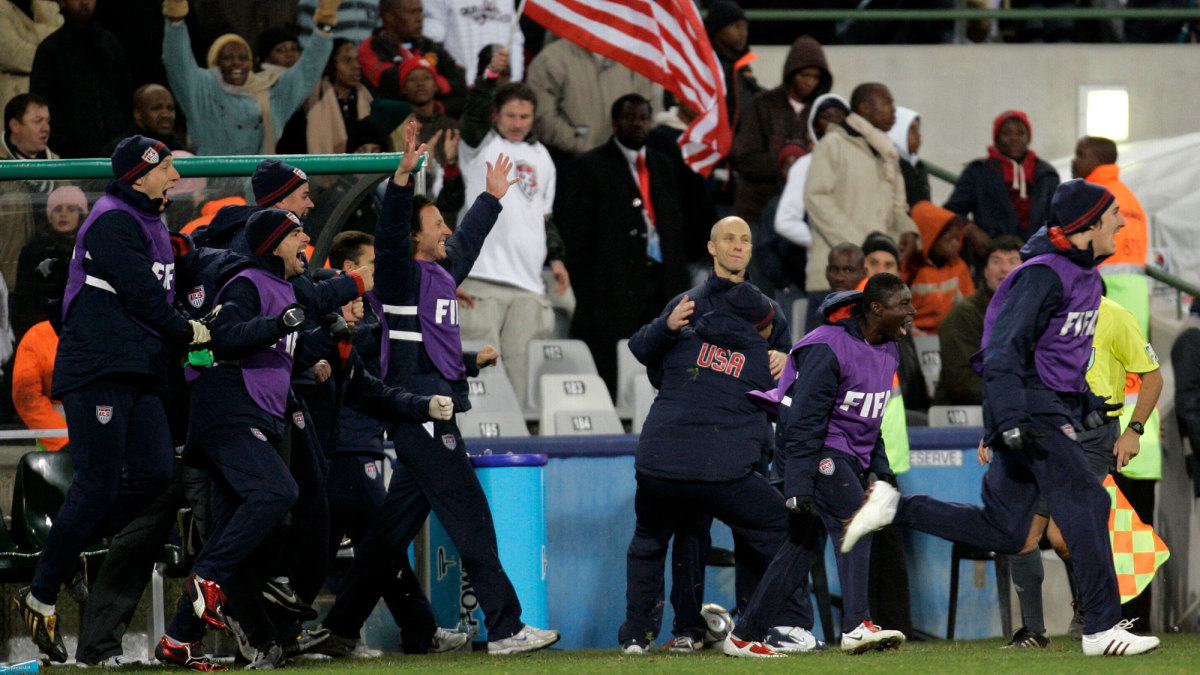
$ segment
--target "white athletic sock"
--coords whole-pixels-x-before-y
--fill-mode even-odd
[[[40,601],[31,593],[27,597],[27,602],[30,607],[44,616],[50,616],[56,614],[56,609],[54,604],[47,604]]]

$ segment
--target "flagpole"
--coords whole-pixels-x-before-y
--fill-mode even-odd
[[[524,8],[526,4],[526,0],[520,0],[515,13],[513,21],[510,27],[506,44],[506,49],[510,50],[510,59],[511,57],[511,53],[513,41],[515,33],[519,28],[519,22],[520,18],[523,14]]]

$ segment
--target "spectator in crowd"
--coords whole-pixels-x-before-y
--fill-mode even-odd
[[[840,95],[829,93],[817,98],[812,104],[812,110],[807,119],[807,137],[809,141],[809,152],[798,158],[787,173],[774,223],[775,231],[791,245],[808,249],[813,245],[812,232],[806,217],[804,194],[808,173],[813,160],[812,151],[831,125],[841,125],[849,113],[849,105]],[[804,270],[801,270],[801,276],[796,282],[801,289],[805,288]]]
[[[38,46],[30,76],[30,92],[45,96],[57,126],[56,149],[64,157],[102,157],[108,141],[125,129],[129,115],[129,100],[134,87],[124,49],[114,36],[93,19],[96,0],[63,1],[59,2],[64,18],[63,26],[50,35]]]
[[[1075,21],[1059,19],[1036,19],[1017,21],[1001,20],[1000,29],[1005,35],[1005,42],[1026,43],[1043,43],[1070,42],[1075,28]],[[1077,4],[1072,0],[1010,0],[1005,7],[1011,9],[1073,9]]]
[[[16,280],[19,253],[35,232],[35,224],[41,219],[35,215],[34,208],[53,188],[53,181],[0,181],[0,272],[6,280]],[[51,151],[48,146],[51,128],[48,101],[38,94],[21,94],[10,100],[4,108],[4,131],[0,148],[0,160],[57,159],[58,155]]]
[[[513,30],[513,26],[519,19],[516,9],[520,3],[516,0],[425,0],[423,35],[432,40],[443,43],[452,56],[466,69],[466,81],[473,82],[484,65],[477,62],[477,56],[486,46],[498,44],[510,50],[511,79],[519,81],[524,77],[524,36],[521,30]]]
[[[635,93],[650,101],[661,100],[662,87],[623,65],[594,53],[566,39],[558,39],[545,47],[530,64],[526,76],[526,82],[537,95],[537,109],[534,130],[538,138],[552,153],[558,166],[563,169],[565,160],[603,145],[610,136],[611,122],[607,114],[614,102],[624,94]]]
[[[455,117],[461,116],[467,91],[467,82],[464,69],[451,55],[443,44],[423,36],[423,0],[380,0],[379,9],[382,25],[373,35],[359,45],[358,52],[361,67],[368,86],[376,97],[404,100],[404,93],[400,81],[400,70],[403,62],[411,58],[424,58],[437,69],[438,100],[444,105],[446,114]]]
[[[1124,22],[1124,36],[1127,42],[1150,43],[1162,43],[1195,42],[1197,27],[1193,19],[1177,19],[1165,20],[1143,19],[1135,20],[1131,19]],[[1177,9],[1191,8],[1195,5],[1189,0],[1127,0],[1126,6],[1131,9],[1138,8]]]
[[[753,96],[763,90],[749,65],[757,58],[748,48],[748,21],[742,8],[732,0],[717,0],[709,6],[704,22],[705,29],[724,74],[728,118],[731,126],[735,128],[740,113],[750,101]]]
[[[532,134],[538,96],[526,84],[513,82],[496,89],[486,70],[469,94],[462,121],[461,167],[468,195],[483,191],[488,159],[501,152],[512,159],[519,183],[501,199],[502,209],[468,276],[458,287],[466,295],[458,315],[463,340],[482,340],[499,347],[507,374],[522,406],[525,402],[528,341],[549,334],[552,316],[541,269],[548,264],[558,285],[553,292],[562,297],[570,286],[564,247],[552,217],[557,173],[548,151]]]
[[[1002,235],[1016,235],[1023,241],[1044,224],[1050,213],[1050,202],[1060,178],[1051,165],[1038,157],[1029,147],[1033,129],[1025,113],[1011,109],[998,115],[993,122],[993,145],[988,147],[988,156],[971,161],[960,175],[953,192],[944,207],[962,216],[965,226],[967,260],[973,264],[981,263],[990,239]]]
[[[897,151],[886,133],[895,122],[895,106],[891,93],[884,84],[864,83],[855,88],[850,101],[851,113],[843,124],[829,126],[826,135],[816,147],[805,185],[805,204],[814,238],[809,260],[824,260],[833,246],[850,241],[856,246],[872,231],[883,231],[899,241],[902,255],[915,246],[916,229],[908,213]],[[817,308],[830,288],[818,265],[809,265],[806,287],[810,307]],[[810,312],[808,330],[820,325],[820,317]]]
[[[273,26],[259,34],[255,44],[260,71],[281,75],[297,63],[302,52],[297,36],[291,29],[284,26]],[[286,123],[277,145],[276,152],[280,154],[305,154],[309,152],[306,145],[307,111],[309,99],[293,113]],[[314,87],[313,94],[317,91]]]
[[[992,240],[988,247],[980,281],[974,293],[955,305],[946,316],[938,330],[942,364],[933,403],[937,405],[982,405],[982,380],[969,362],[971,355],[979,351],[982,339],[985,313],[992,297],[1003,281],[1021,262],[1021,240],[1013,235],[1004,235]]]
[[[221,35],[209,48],[206,59],[207,69],[198,68],[192,54],[191,41],[183,21],[188,11],[187,0],[171,0],[162,6],[166,20],[163,55],[172,89],[189,120],[191,137],[198,155],[273,154],[287,119],[304,101],[316,83],[333,47],[329,30],[320,30],[294,66],[283,73],[251,72],[251,51],[248,42],[235,34]],[[322,9],[321,23],[328,28],[337,22],[336,8],[341,0],[323,0],[329,6]]]
[[[13,97],[29,91],[29,77],[38,45],[49,35],[62,26],[63,20],[56,2],[48,0],[0,0],[0,44],[5,45],[0,51],[0,109]]]
[[[141,85],[132,96],[132,123],[122,135],[113,139],[108,144],[113,151],[119,141],[131,135],[140,135],[160,141],[174,150],[183,148],[185,144],[176,134],[176,104],[173,96],[167,88],[155,83]]]
[[[648,137],[646,145],[670,158],[680,182],[679,192],[685,215],[684,247],[685,257],[691,267],[698,270],[704,270],[710,267],[710,257],[706,249],[710,234],[710,224],[717,220],[715,205],[705,186],[705,179],[685,164],[677,140],[698,115],[692,107],[665,94],[675,104],[655,116],[655,124]]]
[[[1112,140],[1100,137],[1084,137],[1078,141],[1071,167],[1072,178],[1081,178],[1108,188],[1117,199],[1125,225],[1115,236],[1117,252],[1105,260],[1099,268],[1107,289],[1106,295],[1134,314],[1143,335],[1149,335],[1149,291],[1145,268],[1148,250],[1147,217],[1137,198],[1119,178],[1117,146]]]
[[[42,277],[37,271],[38,266],[47,258],[58,258],[64,261],[70,258],[75,244],[76,234],[89,210],[88,201],[83,191],[74,185],[63,185],[51,192],[46,203],[48,225],[39,227],[37,232],[20,251],[12,300],[11,322],[15,337],[19,341],[32,326],[46,319],[42,306]]]
[[[962,247],[963,227],[961,218],[957,214],[924,200],[913,207],[912,217],[920,232],[924,249],[907,260],[903,277],[912,291],[913,304],[917,311],[913,324],[916,334],[936,335],[940,324],[954,304],[973,293],[975,289],[968,267],[959,254]]]
[[[312,154],[339,154],[356,150],[347,146],[348,130],[357,121],[369,116],[372,96],[363,84],[355,44],[341,37],[334,39],[332,53],[316,89],[309,98],[306,126],[306,141],[307,151]]]
[[[863,263],[868,279],[876,274],[883,273],[889,273],[899,276],[899,264],[900,254],[899,249],[891,238],[879,232],[875,232],[867,236],[861,247],[864,256]]]
[[[339,21],[333,32],[334,37],[344,39],[356,45],[368,39],[379,22],[379,0],[344,0],[339,10]],[[310,39],[315,29],[314,14],[319,5],[319,0],[298,0],[297,9],[297,24],[299,28],[299,37],[305,44]]]
[[[458,138],[458,121],[444,113],[443,106],[436,100],[437,86],[435,66],[423,58],[413,58],[401,63],[401,86],[419,124],[419,138],[422,143],[429,143],[434,157],[440,166],[453,168],[457,163],[448,164],[446,140],[451,137]],[[457,148],[453,153],[457,156]]]
[[[917,202],[931,200],[931,191],[927,167],[918,155],[922,140],[920,115],[914,110],[901,106],[896,107],[896,121],[888,133],[900,157],[900,169],[904,180],[907,203],[911,209]]]
[[[67,429],[66,422],[61,402],[51,398],[50,392],[58,341],[58,336],[48,320],[43,320],[29,329],[19,343],[13,365],[12,388],[13,404],[22,421],[30,430],[47,429]],[[68,437],[44,437],[36,440],[40,450],[57,451],[67,446]]]
[[[857,245],[846,242],[834,246],[827,255],[827,264],[824,271],[826,282],[832,292],[854,290],[867,278],[865,272],[862,249]]]
[[[807,148],[805,138],[806,122],[816,98],[829,92],[833,81],[822,46],[809,36],[802,36],[793,43],[783,66],[782,84],[775,88],[755,95],[743,109],[738,118],[731,153],[737,178],[734,206],[734,214],[746,220],[756,230],[755,241],[762,241],[762,228],[758,219],[764,205],[783,190],[777,161],[781,150],[787,141],[799,141]],[[765,288],[766,280],[758,264],[751,267],[752,281]]]
[[[677,187],[679,183],[668,157],[646,146],[652,115],[649,101],[635,93],[620,97],[611,108],[613,134],[607,144],[579,156],[560,189],[555,219],[564,235],[577,301],[570,336],[587,342],[600,374],[614,395],[617,390],[617,341],[626,338],[657,317],[668,300],[688,285],[683,246],[684,216]]]
[[[779,235],[774,224],[783,193],[777,193],[764,206],[759,216],[761,236],[758,240],[760,252],[758,266],[767,284],[777,289],[776,298],[785,304],[796,298],[794,294],[802,294],[807,264],[807,248],[796,245]],[[807,156],[803,146],[796,142],[790,141],[783,145],[776,159],[780,178],[779,183],[781,190],[790,172],[802,157]],[[788,293],[790,297],[784,297],[783,293]]]

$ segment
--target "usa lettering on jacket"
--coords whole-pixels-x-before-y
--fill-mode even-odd
[[[448,322],[452,325],[458,325],[457,308],[457,299],[437,299],[435,311],[435,324],[444,324],[443,318],[448,318]]]
[[[697,360],[697,366],[711,369],[734,377],[739,377],[745,362],[745,357],[742,353],[704,343],[701,348]]]
[[[846,392],[843,400],[839,407],[845,411],[849,411],[857,406],[859,416],[865,418],[881,418],[892,394],[891,390],[872,393],[865,393],[850,390]]]
[[[1070,332],[1073,336],[1088,335],[1094,335],[1098,314],[1098,310],[1089,310],[1081,312],[1069,312],[1060,331],[1060,336],[1067,336]]]

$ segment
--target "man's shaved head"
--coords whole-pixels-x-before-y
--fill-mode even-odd
[[[721,233],[722,227],[736,226],[740,229],[742,227],[749,229],[748,223],[742,218],[735,216],[728,216],[717,221],[710,229],[710,241],[716,242]]]

